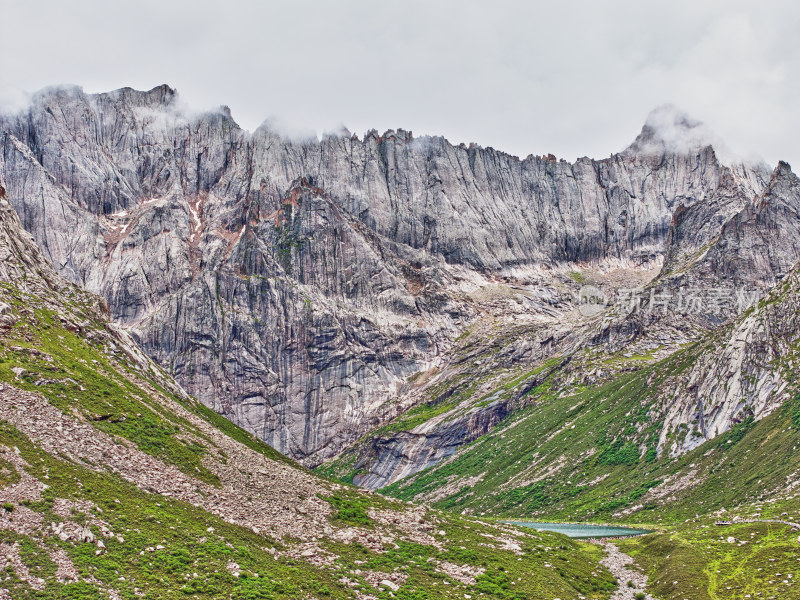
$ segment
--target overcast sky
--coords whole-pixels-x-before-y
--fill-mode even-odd
[[[73,83],[93,92],[128,86],[146,90],[165,82],[177,88],[183,100],[196,109],[228,104],[240,125],[252,130],[269,116],[280,118],[290,130],[326,131],[342,125],[360,134],[369,129],[403,128],[447,137],[451,142],[475,142],[519,155],[550,153],[572,160],[582,155],[601,158],[625,147],[637,134],[651,109],[671,102],[706,123],[740,154],[756,153],[772,164],[783,158],[800,170],[800,83],[800,2],[708,0],[547,2],[399,0],[395,1],[205,1],[0,0],[0,101],[7,106],[45,85]]]

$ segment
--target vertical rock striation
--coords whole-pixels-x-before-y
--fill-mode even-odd
[[[555,274],[583,265],[652,268],[663,260],[674,212],[719,203],[720,225],[746,208],[768,183],[770,173],[763,166],[723,165],[712,147],[700,144],[678,149],[650,122],[630,148],[605,160],[580,159],[572,163],[531,156],[521,160],[490,148],[452,144],[440,137],[415,138],[407,131],[368,132],[362,139],[346,132],[308,140],[286,139],[265,126],[250,134],[238,128],[227,110],[195,115],[183,109],[174,90],[164,85],[143,93],[128,88],[94,96],[72,87],[39,92],[25,112],[0,117],[0,171],[24,225],[60,274],[107,299],[112,318],[131,331],[149,355],[171,371],[190,392],[285,453],[313,466],[330,457],[393,413],[391,401],[409,375],[429,368],[483,308],[464,291],[482,282],[509,282],[537,289],[550,287]],[[693,132],[695,125],[678,115],[668,115],[676,129]],[[694,245],[716,236],[716,223],[706,232],[694,233]]]

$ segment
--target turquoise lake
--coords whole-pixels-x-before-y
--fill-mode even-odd
[[[644,534],[650,532],[650,530],[638,529],[615,526],[608,526],[585,524],[573,524],[538,522],[516,521],[507,521],[507,523],[539,530],[556,532],[566,535],[571,538],[585,539],[590,538],[615,537],[626,537]]]

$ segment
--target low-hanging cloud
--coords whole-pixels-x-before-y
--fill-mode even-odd
[[[76,83],[93,92],[128,86],[146,90],[164,82],[173,85],[193,108],[203,111],[226,103],[241,126],[254,131],[268,115],[277,115],[278,129],[293,138],[338,129],[341,122],[354,132],[403,128],[420,135],[443,135],[452,142],[476,143],[520,155],[551,153],[571,160],[584,155],[601,158],[624,148],[635,138],[652,108],[672,102],[719,134],[738,155],[755,152],[774,165],[778,159],[800,162],[794,137],[800,126],[796,100],[800,95],[800,45],[795,42],[800,23],[800,5],[787,1],[765,0],[757,5],[739,0],[674,1],[667,3],[626,1],[555,3],[412,0],[402,3],[379,3],[357,0],[330,3],[307,0],[221,3],[208,0],[109,4],[98,0],[42,0],[3,6],[4,32],[0,39],[0,102],[11,106],[24,104],[24,94],[55,83]]]
[[[670,104],[665,104],[655,109],[648,115],[641,134],[634,145],[636,151],[660,155],[664,152],[684,154],[694,153],[711,146],[720,162],[729,166],[740,164],[762,165],[765,161],[756,153],[736,154],[719,135],[703,122],[696,119],[678,107]]]

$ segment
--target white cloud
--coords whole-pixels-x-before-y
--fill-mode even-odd
[[[800,5],[786,1],[674,0],[670,2],[597,1],[556,2],[411,0],[393,3],[358,0],[266,2],[230,1],[108,3],[95,0],[4,2],[4,30],[0,43],[0,102],[19,104],[25,93],[57,83],[75,83],[92,92],[127,86],[148,89],[163,82],[177,87],[183,99],[200,110],[227,104],[240,124],[254,130],[268,115],[276,115],[285,131],[328,131],[344,123],[352,132],[403,127],[417,134],[443,135],[454,142],[474,142],[519,154],[551,152],[570,159],[584,155],[603,157],[626,146],[638,133],[651,109],[671,102],[707,124],[739,154],[758,153],[773,164],[780,158],[800,163],[794,137],[800,129],[800,116],[795,108],[798,96]]]
[[[707,146],[712,146],[719,160],[724,164],[731,166],[735,164],[750,162],[762,163],[759,156],[741,156],[731,151],[726,142],[704,123],[695,119],[687,113],[674,105],[667,104],[656,108],[647,117],[642,133],[637,139],[634,147],[637,152],[650,153],[661,155],[664,151],[683,154],[694,153]]]

